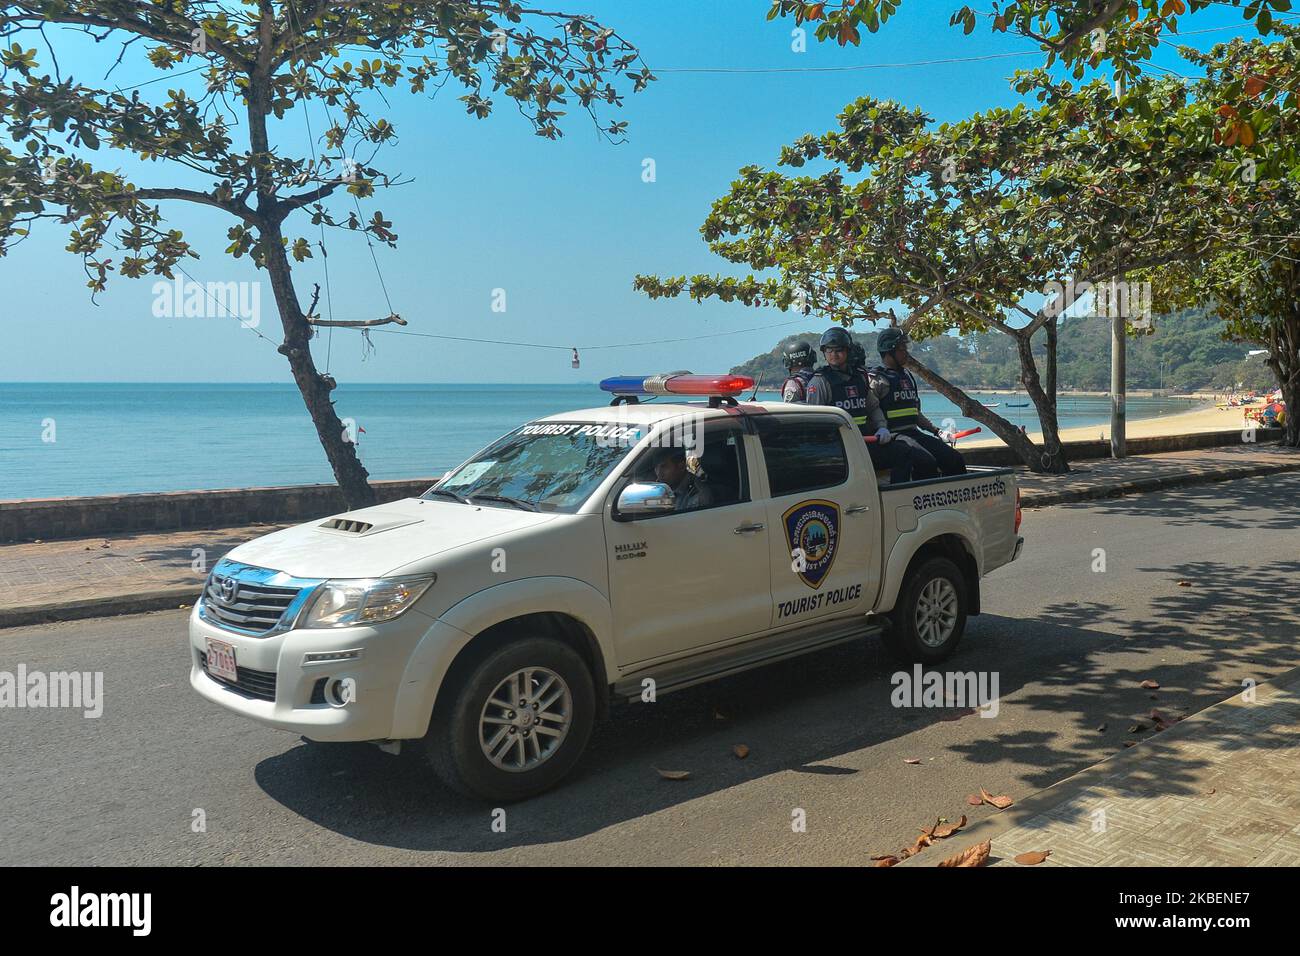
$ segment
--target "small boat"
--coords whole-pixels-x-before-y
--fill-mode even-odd
[[[995,408],[999,407],[999,403],[980,403],[986,408]]]
[[[1015,408],[1026,407],[1029,405],[1029,402],[1025,402],[1013,403],[1009,402],[1006,406]]]

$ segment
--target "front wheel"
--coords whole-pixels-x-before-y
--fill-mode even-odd
[[[437,776],[446,784],[462,794],[503,802],[525,799],[553,787],[573,768],[585,748],[594,725],[595,703],[593,679],[583,659],[569,645],[547,638],[524,638],[494,650],[462,676],[456,685],[443,688],[421,750]]]
[[[905,581],[897,605],[890,615],[891,623],[885,634],[885,642],[892,654],[905,663],[935,663],[946,658],[955,650],[963,635],[967,617],[967,589],[964,576],[955,563],[944,557],[936,556],[923,561]]]

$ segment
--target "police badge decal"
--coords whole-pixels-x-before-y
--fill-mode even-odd
[[[783,522],[792,556],[795,560],[795,572],[805,584],[814,589],[819,588],[832,566],[837,552],[840,515],[839,505],[834,502],[818,499],[798,503],[784,513]]]

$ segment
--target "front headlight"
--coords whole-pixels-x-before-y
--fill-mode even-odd
[[[324,628],[376,623],[391,620],[405,612],[436,581],[436,575],[429,574],[378,579],[350,579],[328,580],[319,586],[298,626],[308,628],[317,627]]]

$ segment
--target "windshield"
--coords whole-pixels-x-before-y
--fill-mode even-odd
[[[421,497],[437,500],[459,500],[469,503],[518,508],[532,511],[575,512],[645,432],[635,425],[571,422],[527,424],[488,447],[444,478]]]

